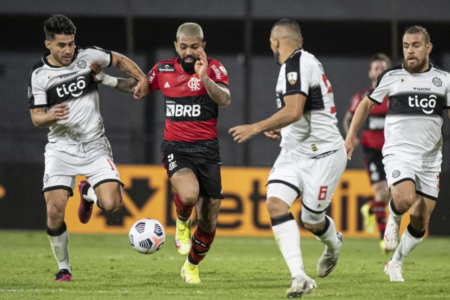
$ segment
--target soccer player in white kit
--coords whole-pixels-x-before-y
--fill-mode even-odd
[[[402,42],[403,46],[404,63],[381,74],[378,78],[376,86],[358,106],[345,142],[345,146],[350,160],[355,145],[356,133],[368,116],[370,111],[375,104],[381,104],[385,97],[389,97],[389,109],[385,122],[385,143],[383,148],[384,164],[389,188],[393,199],[389,203],[390,213],[384,237],[386,248],[396,251],[385,267],[385,273],[390,277],[390,281],[403,282],[402,265],[405,259],[423,239],[428,222],[437,200],[439,191],[439,178],[442,160],[442,138],[441,129],[443,122],[442,114],[444,109],[450,107],[450,74],[429,63],[429,55],[432,50],[429,34],[424,27],[412,26],[405,31]],[[410,223],[399,239],[399,229],[402,216],[410,210]]]
[[[89,66],[95,62],[104,67],[115,66],[139,81],[135,89],[135,98],[140,98],[147,93],[146,77],[135,63],[121,54],[94,47],[81,49],[75,46],[75,37],[76,29],[70,19],[62,15],[54,15],[45,21],[44,26],[46,37],[45,44],[49,52],[33,67],[28,88],[28,97],[32,122],[37,127],[50,129],[48,136],[49,142],[46,146],[45,157],[45,172],[43,180],[43,191],[47,207],[47,231],[52,249],[59,266],[59,270],[54,281],[72,281],[68,250],[68,235],[64,218],[66,204],[74,189],[76,175],[85,175],[88,181],[80,183],[80,207],[78,213],[81,222],[88,222],[92,213],[92,206],[94,202],[102,209],[109,213],[117,213],[122,207],[122,186],[117,169],[113,161],[111,147],[106,137],[102,119],[99,109],[99,99],[96,78],[95,82]],[[101,82],[113,87],[118,82]]]
[[[284,19],[277,22],[272,28],[270,42],[276,61],[281,67],[276,89],[278,112],[267,119],[250,125],[242,125],[229,129],[235,141],[241,143],[262,131],[270,139],[281,139],[281,151],[269,175],[266,205],[270,215],[275,239],[291,272],[291,287],[285,292],[288,298],[300,297],[311,292],[316,286],[316,282],[305,274],[300,247],[300,236],[297,224],[289,208],[295,200],[302,195],[302,211],[301,218],[306,228],[315,235],[326,246],[317,266],[318,277],[325,277],[336,267],[342,243],[342,234],[336,231],[334,222],[326,213],[335,189],[346,166],[346,157],[343,139],[337,127],[336,113],[331,85],[324,73],[321,63],[311,54],[302,49],[303,40],[298,22]]]

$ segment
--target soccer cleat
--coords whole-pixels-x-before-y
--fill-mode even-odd
[[[396,223],[393,219],[394,218],[389,217],[388,222],[386,226],[385,234],[384,236],[385,248],[388,250],[395,250],[397,247],[399,243],[399,224]]]
[[[375,221],[376,223],[375,215],[370,213],[371,201],[369,201],[361,207],[360,212],[363,215],[364,219],[364,228],[366,233],[371,234],[375,232]]]
[[[84,199],[83,192],[84,187],[90,184],[86,181],[82,181],[79,183],[80,203],[78,211],[78,215],[80,222],[84,224],[88,223],[91,217],[93,209],[93,202],[88,201]]]
[[[198,265],[192,265],[190,264],[186,261],[183,266],[181,270],[181,276],[184,280],[185,278],[186,283],[195,284],[200,284],[201,282],[199,275]]]
[[[310,294],[317,286],[316,282],[305,274],[295,277],[291,278],[291,286],[286,292],[286,297],[289,298],[300,298],[305,294]]]
[[[386,275],[390,277],[390,281],[393,282],[404,282],[403,276],[402,275],[402,271],[401,264],[395,262],[391,260],[387,262],[387,263],[385,266],[384,271]]]
[[[55,273],[56,279],[55,277],[54,282],[67,282],[72,281],[72,277],[70,271],[66,269],[61,269],[56,275]]]
[[[327,276],[333,271],[337,264],[342,244],[343,240],[343,237],[341,232],[336,232],[337,237],[339,241],[339,243],[338,248],[333,252],[335,253],[329,253],[327,250],[327,245],[321,257],[318,262],[317,267],[317,272],[319,276],[319,277],[323,278]]]
[[[191,226],[191,222],[190,218],[187,222],[182,222],[177,217],[176,225],[175,244],[179,254],[185,256],[189,254],[191,247],[191,231],[190,233]]]

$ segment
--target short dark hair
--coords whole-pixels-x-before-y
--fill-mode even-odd
[[[272,30],[277,26],[279,26],[286,27],[288,30],[301,36],[301,31],[300,26],[296,21],[288,19],[282,19],[278,21],[273,25]]]
[[[54,39],[56,34],[73,35],[77,34],[76,33],[76,28],[72,22],[69,18],[61,14],[56,14],[46,20],[43,25],[46,37],[46,39],[50,41]]]
[[[376,61],[382,61],[386,62],[387,67],[389,70],[391,66],[391,62],[388,56],[382,53],[377,53],[372,56],[371,57],[369,61],[369,68],[370,68],[373,62]]]
[[[426,29],[427,28],[425,28],[421,26],[415,25],[405,29],[405,33],[403,34],[417,34],[419,33],[423,35],[426,43],[430,43],[430,36]]]

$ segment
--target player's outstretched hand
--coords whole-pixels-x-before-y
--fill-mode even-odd
[[[231,128],[229,131],[230,134],[232,134],[234,141],[238,143],[242,143],[248,140],[253,137],[256,133],[253,125],[241,125]]]
[[[70,112],[70,108],[67,103],[63,103],[55,105],[53,111],[52,111],[54,115],[56,120],[66,120],[69,118],[68,116]]]
[[[281,137],[281,129],[276,129],[278,130],[272,130],[265,132],[264,133],[267,138],[273,140],[279,140]]]
[[[90,66],[91,71],[92,69],[93,74],[93,78],[95,82],[101,82],[102,80],[98,78],[99,77],[95,75],[101,74],[103,71],[102,67],[96,62],[92,62]]]
[[[353,136],[347,135],[344,146],[345,146],[346,152],[347,152],[347,156],[348,160],[351,160],[352,155],[356,144],[356,140],[357,138]]]
[[[147,95],[148,91],[148,86],[147,77],[143,77],[138,79],[138,82],[135,88],[134,87],[134,91],[133,95],[135,99],[140,99]]]
[[[201,78],[207,74],[207,69],[208,65],[207,58],[205,51],[201,47],[198,49],[199,55],[199,57],[195,64],[195,71],[197,75]]]

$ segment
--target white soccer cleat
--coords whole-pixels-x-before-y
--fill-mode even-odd
[[[342,244],[343,240],[343,237],[341,232],[337,232],[336,234],[338,238],[339,244],[337,249],[332,253],[327,252],[327,247],[325,247],[325,249],[321,257],[318,262],[317,267],[317,272],[319,277],[323,278],[327,276],[333,271],[337,264]]]
[[[300,298],[304,295],[306,294],[310,294],[317,286],[316,282],[305,274],[295,277],[291,278],[291,286],[286,292],[286,297],[289,298]]]
[[[384,269],[385,274],[390,277],[390,281],[393,282],[404,282],[403,276],[402,275],[402,271],[401,264],[394,262],[391,260],[392,261],[388,261]]]
[[[385,245],[386,250],[390,251],[394,250],[398,247],[399,243],[399,224],[398,224],[391,218],[389,218],[387,223],[384,237]]]

